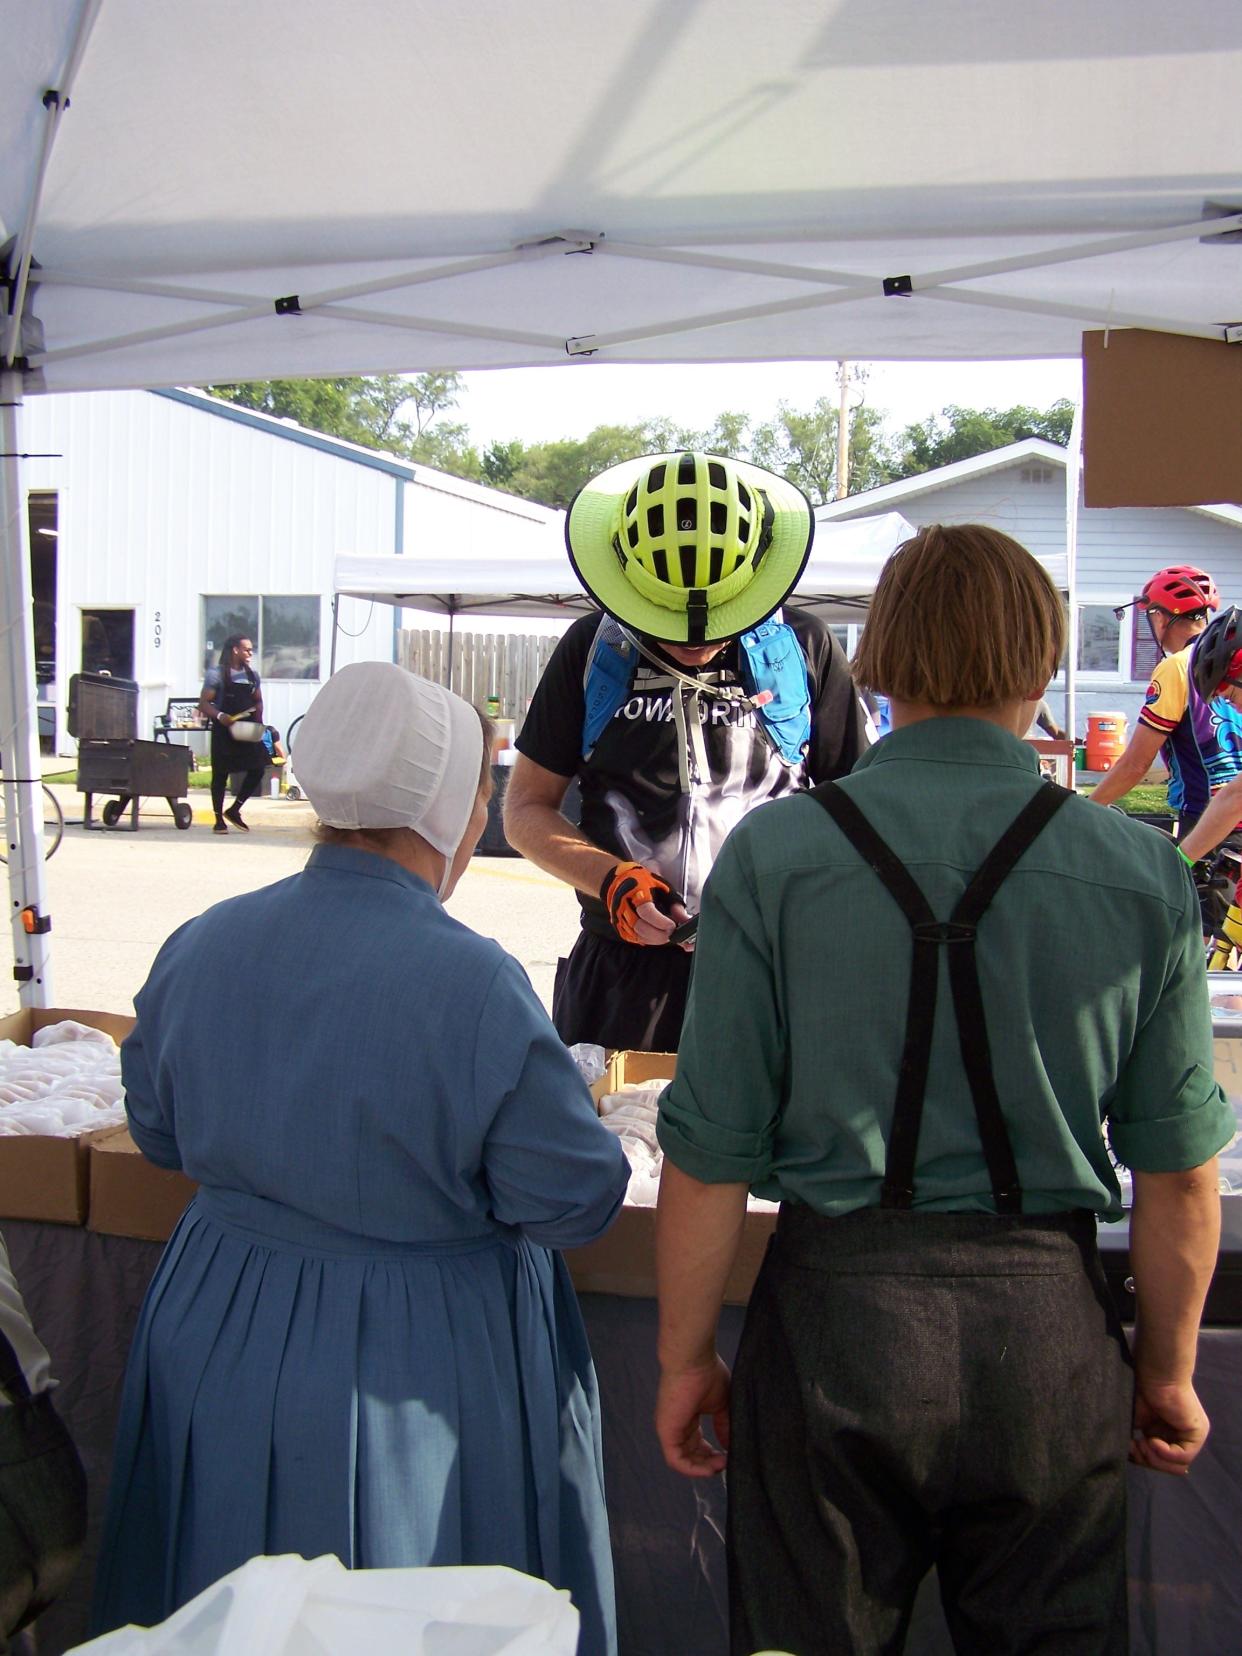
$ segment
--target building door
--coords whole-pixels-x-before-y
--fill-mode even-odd
[[[48,755],[56,751],[57,653],[58,497],[55,491],[32,491],[28,497],[28,511],[31,585],[33,604],[33,629],[40,752]]]
[[[134,609],[84,608],[82,612],[81,655],[81,671],[85,673],[104,673],[117,678],[134,679],[134,623],[135,613]]]

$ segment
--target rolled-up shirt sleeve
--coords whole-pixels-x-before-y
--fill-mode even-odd
[[[1133,1170],[1152,1173],[1182,1171],[1202,1165],[1232,1141],[1237,1129],[1234,1112],[1213,1075],[1211,1017],[1204,966],[1198,905],[1187,876],[1185,909],[1178,927],[1165,984],[1154,1009],[1138,1033],[1107,1110],[1109,1143],[1118,1161]]]
[[[674,1079],[660,1099],[658,1138],[665,1155],[685,1173],[703,1183],[758,1183],[769,1170],[784,1085],[786,1051],[769,943],[754,886],[745,840],[761,809],[728,838],[704,888],[691,986]]]
[[[599,1237],[611,1224],[623,1202],[629,1179],[629,1166],[619,1139],[602,1124],[587,1088],[520,968],[507,957],[497,972],[487,996],[475,1061],[476,1095],[492,1112],[483,1147],[483,1170],[497,1221],[519,1228],[532,1242],[559,1249],[583,1246]]]

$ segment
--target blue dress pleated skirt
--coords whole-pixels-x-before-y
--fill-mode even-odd
[[[155,1622],[255,1554],[334,1554],[352,1568],[503,1563],[568,1589],[582,1617],[581,1656],[606,1656],[615,1649],[611,1561],[604,1501],[596,1384],[580,1314],[561,1255],[500,1229],[478,1239],[421,1244],[357,1236],[255,1195],[202,1188],[169,1243],[145,1301],[127,1373],[96,1598],[96,1630]]]

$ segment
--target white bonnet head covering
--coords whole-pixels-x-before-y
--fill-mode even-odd
[[[301,723],[296,739],[296,778],[324,825],[345,829],[412,828],[446,859],[439,894],[444,893],[454,855],[464,836],[478,792],[483,758],[483,730],[477,712],[458,696],[393,664],[366,662],[343,666],[319,691]]]

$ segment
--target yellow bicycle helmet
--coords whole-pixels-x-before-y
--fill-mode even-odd
[[[801,574],[812,544],[814,520],[810,504],[800,490],[775,474],[743,462],[691,451],[643,457],[611,468],[583,487],[567,512],[566,537],[570,558],[586,589],[606,611],[643,634],[663,642],[698,645],[730,638],[765,619],[783,602]]]

